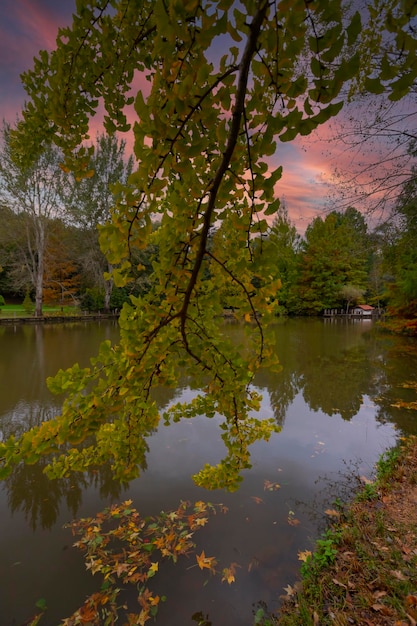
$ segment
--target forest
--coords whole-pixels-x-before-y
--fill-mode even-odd
[[[133,168],[133,158],[125,156],[125,142],[104,134],[97,136],[91,176],[78,180],[62,172],[58,165],[63,158],[57,148],[49,148],[23,178],[11,161],[8,148],[10,128],[3,126],[3,151],[0,157],[0,188],[4,202],[0,208],[0,294],[5,301],[21,302],[29,296],[35,315],[40,316],[44,304],[72,307],[89,312],[119,312],[125,302],[148,293],[154,280],[154,264],[158,262],[160,220],[155,216],[148,246],[131,250],[135,274],[127,286],[116,287],[111,274],[115,268],[106,257],[105,234],[100,243],[100,227],[110,219],[112,206],[118,201],[112,191],[116,183],[126,181]],[[325,210],[308,225],[304,236],[299,236],[283,201],[270,225],[254,236],[253,244],[275,269],[278,281],[272,298],[274,315],[321,315],[328,309],[348,310],[355,304],[367,303],[395,320],[395,325],[410,334],[417,332],[415,319],[417,312],[417,254],[414,243],[417,235],[415,183],[409,180],[401,190],[389,216],[371,230],[362,211],[352,207],[341,210]],[[239,286],[229,283],[222,288],[220,298],[225,312],[239,309],[234,299]],[[37,203],[35,193],[37,180],[48,180],[48,191]],[[203,280],[210,281],[210,264],[206,263]],[[255,292],[259,278],[253,276],[252,285]],[[216,226],[208,240],[213,241]]]

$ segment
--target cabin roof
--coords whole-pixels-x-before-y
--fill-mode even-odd
[[[364,304],[359,304],[361,305],[356,305],[354,308],[360,309],[365,311],[369,311],[374,310],[374,307],[370,305]]]

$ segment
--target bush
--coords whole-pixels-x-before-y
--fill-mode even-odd
[[[5,306],[5,301],[3,296],[1,294],[0,296],[0,309],[1,311],[1,307]]]
[[[97,312],[104,309],[104,291],[96,288],[87,288],[85,292],[81,297],[80,302],[82,310],[90,312]]]
[[[35,308],[34,304],[31,299],[29,290],[27,290],[26,293],[23,303],[23,307],[26,313],[31,314],[33,313]]]

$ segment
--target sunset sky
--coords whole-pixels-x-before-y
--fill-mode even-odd
[[[58,27],[70,24],[72,14],[75,10],[75,0],[1,0],[0,13],[0,116],[8,122],[14,122],[24,103],[25,93],[20,82],[20,74],[27,69],[32,69],[33,57],[37,55],[40,49],[54,49]],[[312,218],[329,208],[328,199],[334,187],[333,166],[337,155],[336,147],[326,141],[328,134],[325,128],[320,130],[320,138],[312,136],[302,142],[281,143],[273,160],[274,164],[284,166],[284,175],[277,188],[278,195],[284,199],[291,219],[299,232],[303,233]],[[345,159],[350,157],[338,155],[338,159]]]

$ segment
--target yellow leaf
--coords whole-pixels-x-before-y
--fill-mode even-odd
[[[287,596],[291,597],[291,596],[295,595],[296,591],[295,592],[295,588],[288,584],[284,589],[286,592]]]
[[[158,595],[154,597],[152,596],[149,597],[149,601],[150,605],[154,606],[158,605],[158,604],[160,600],[160,596]]]
[[[306,551],[299,551],[298,554],[298,560],[305,562],[312,556],[312,552],[308,550],[304,550]]]
[[[214,566],[216,565],[216,561],[215,557],[206,557],[205,554],[204,549],[200,555],[196,555],[196,559],[200,569],[202,569],[206,568],[214,572]]]
[[[226,582],[229,584],[235,582],[235,577],[230,568],[224,568],[222,572],[222,582]]]

